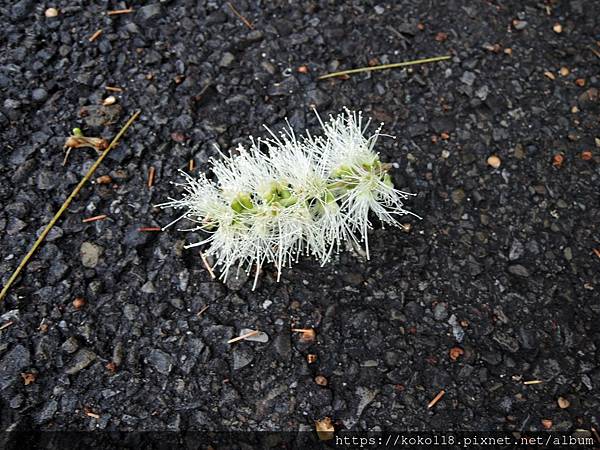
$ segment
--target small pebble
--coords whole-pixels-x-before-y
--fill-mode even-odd
[[[528,22],[523,20],[519,20],[515,19],[512,23],[513,23],[513,27],[517,30],[522,30],[526,28],[528,24]]]
[[[563,31],[562,26],[560,23],[555,23],[553,27],[553,31],[556,33],[561,33]]]
[[[48,18],[52,18],[57,17],[59,13],[58,9],[52,7],[45,9],[45,16]]]
[[[568,76],[570,74],[570,70],[566,67],[561,67],[560,71],[560,75],[564,77]]]
[[[494,168],[495,169],[499,168],[501,164],[501,161],[499,157],[495,155],[491,155],[487,160],[487,164]]]
[[[570,405],[570,404],[569,400],[561,396],[562,397],[559,397],[557,401],[558,405],[561,409],[565,409],[569,407]]]
[[[37,102],[42,102],[46,100],[48,96],[48,92],[43,88],[37,88],[32,91],[32,99]]]
[[[112,105],[116,103],[116,97],[114,96],[109,96],[103,100],[103,105],[106,106]]]

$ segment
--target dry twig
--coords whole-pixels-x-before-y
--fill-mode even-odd
[[[251,337],[259,334],[259,332],[258,330],[254,330],[252,331],[242,335],[235,338],[230,339],[227,343],[229,344],[234,343],[238,341],[246,339],[249,337]]]
[[[103,30],[101,29],[99,29],[91,35],[89,39],[89,42],[94,42],[103,32]]]
[[[232,12],[250,29],[253,30],[254,28],[253,24],[246,18],[238,12],[231,2],[228,2],[228,5]]]
[[[442,389],[431,401],[427,406],[428,409],[431,409],[445,394],[445,390]]]
[[[117,15],[128,14],[133,12],[133,8],[128,8],[126,9],[116,10],[108,11],[107,14],[109,16]]]
[[[138,230],[138,232],[158,232],[162,231],[162,228],[160,227],[139,227]]]
[[[14,322],[13,321],[9,321],[4,324],[0,326],[0,331],[5,329],[14,324]]]
[[[155,177],[155,170],[154,166],[152,166],[149,168],[148,175],[147,187],[150,188],[153,186]]]
[[[209,308],[209,305],[205,305],[197,314],[198,318],[199,317]]]
[[[321,80],[335,77],[364,72],[389,69],[436,62],[447,60],[451,58],[451,56],[448,55],[444,56],[440,56],[422,59],[396,63],[365,67],[336,72],[320,76],[317,80]]]
[[[202,251],[200,254],[203,264],[209,273],[212,279],[214,279],[217,277],[216,276],[212,268],[209,264],[208,261]]]
[[[106,214],[102,214],[102,215],[95,216],[87,218],[82,220],[82,223],[86,223],[93,222],[97,221],[102,220],[108,217]]]

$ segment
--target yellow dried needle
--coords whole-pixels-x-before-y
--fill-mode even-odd
[[[372,71],[389,69],[409,66],[430,63],[447,60],[451,58],[450,54],[445,56],[440,56],[397,63],[387,64],[369,67],[365,67],[336,72],[320,76],[317,80],[321,80],[345,75]]]

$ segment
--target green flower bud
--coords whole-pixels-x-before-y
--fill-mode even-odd
[[[235,212],[240,213],[249,210],[253,209],[253,204],[250,195],[246,193],[239,193],[236,197],[231,203],[231,207]]]

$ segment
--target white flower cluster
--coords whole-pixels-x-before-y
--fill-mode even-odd
[[[211,161],[214,181],[201,174],[197,179],[186,174],[185,193],[181,199],[175,199],[158,206],[184,209],[184,213],[173,224],[184,217],[198,224],[191,231],[201,230],[209,234],[203,241],[186,246],[192,247],[210,244],[206,253],[214,257],[215,264],[220,270],[222,279],[226,279],[232,268],[256,271],[254,289],[261,266],[266,263],[273,263],[277,269],[279,279],[283,267],[291,265],[302,254],[313,255],[324,265],[345,241],[363,242],[368,256],[369,252],[367,232],[372,227],[368,213],[373,212],[383,224],[398,225],[396,216],[411,213],[403,208],[403,201],[411,194],[395,189],[388,173],[390,164],[382,164],[374,148],[380,135],[381,127],[368,138],[365,134],[370,121],[363,122],[362,113],[347,111],[322,124],[323,133],[317,138],[309,134],[298,139],[291,128],[277,136],[269,130],[271,138],[252,140],[249,148],[238,146],[238,154]]]

